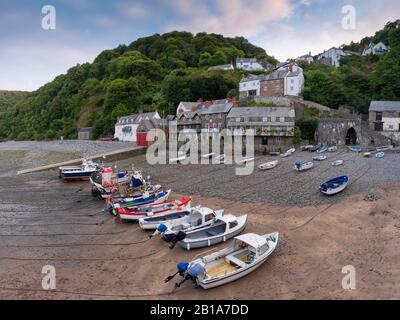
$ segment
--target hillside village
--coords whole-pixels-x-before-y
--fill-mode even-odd
[[[172,134],[170,127],[175,123],[178,133],[193,129],[198,135],[220,132],[224,129],[241,129],[244,136],[247,129],[255,129],[255,151],[260,152],[272,152],[276,150],[282,151],[300,142],[302,136],[296,120],[300,119],[306,108],[322,116],[310,140],[319,144],[344,145],[354,145],[362,143],[367,145],[400,144],[400,101],[371,101],[368,119],[344,107],[337,110],[302,99],[301,95],[305,84],[304,70],[299,64],[318,64],[339,67],[341,58],[353,55],[361,56],[383,55],[391,49],[382,43],[375,44],[371,43],[363,52],[355,52],[334,48],[325,51],[314,59],[310,54],[280,63],[275,67],[268,63],[259,62],[254,58],[237,58],[235,65],[223,65],[211,67],[207,70],[228,70],[241,69],[250,73],[240,80],[238,90],[240,96],[219,100],[205,101],[201,98],[196,102],[180,101],[175,113],[162,118],[158,112],[141,113],[119,118],[115,126],[114,139],[121,141],[131,141],[141,145],[148,145],[146,135],[152,129],[163,129],[167,135]]]

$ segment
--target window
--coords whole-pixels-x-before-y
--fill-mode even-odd
[[[292,85],[291,87],[291,91],[294,91],[294,87]]]
[[[237,119],[236,117],[236,122],[240,122],[240,117],[238,117]]]
[[[376,112],[376,121],[382,121],[382,112]]]
[[[294,84],[294,79],[291,79],[291,84]]]
[[[268,145],[268,137],[262,137],[262,145]]]
[[[209,214],[205,216],[205,222],[212,220],[214,216],[214,214]]]
[[[231,229],[237,226],[238,224],[238,222],[236,221],[232,221],[234,222],[230,222],[229,225],[229,229]]]
[[[393,125],[390,125],[388,126],[389,130],[393,130],[394,129]]]

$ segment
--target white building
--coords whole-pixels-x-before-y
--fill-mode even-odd
[[[304,76],[303,71],[300,67],[301,71],[294,71],[290,72],[285,76],[284,81],[285,85],[284,86],[284,95],[287,96],[300,96],[304,88],[305,79]]]
[[[354,55],[359,55],[359,53],[351,52],[352,51],[347,51],[334,47],[324,52],[318,56],[317,61],[320,63],[333,66],[335,67],[339,67],[340,65],[340,61],[341,57],[344,57]]]
[[[314,59],[312,55],[311,56],[311,52],[309,52],[309,54],[304,55],[297,58],[296,57],[296,62],[307,62],[309,64],[314,62]]]
[[[266,71],[267,69],[263,66],[261,62],[258,62],[256,58],[237,58],[236,61],[236,68],[241,70],[250,71]]]
[[[259,76],[251,75],[247,77],[242,79],[239,84],[239,96],[241,97],[256,96],[260,96],[260,81],[265,78],[262,76]]]
[[[161,119],[161,118],[157,111],[154,112],[135,114],[128,116],[119,118],[115,126],[115,130],[114,137],[120,141],[124,141],[137,142],[137,129],[139,125],[142,120]]]
[[[368,47],[364,49],[363,53],[361,54],[364,56],[371,54],[377,55],[379,54],[383,54],[389,51],[389,47],[384,44],[383,42],[379,42],[378,44],[370,43]]]
[[[208,68],[208,71],[221,70],[225,71],[234,70],[234,68],[232,64],[224,64],[226,65],[221,65],[213,66]]]

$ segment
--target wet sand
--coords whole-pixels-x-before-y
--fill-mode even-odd
[[[132,162],[153,177],[153,181],[176,191],[173,197],[193,196],[193,205],[203,205],[237,215],[249,213],[249,223],[245,232],[266,233],[279,230],[281,237],[279,248],[264,265],[246,277],[227,285],[207,291],[196,289],[189,282],[172,293],[173,283],[164,284],[163,279],[174,272],[178,261],[189,261],[194,257],[213,248],[201,249],[188,252],[177,246],[172,252],[159,237],[149,240],[136,224],[116,222],[112,217],[101,213],[104,203],[90,196],[90,187],[87,182],[65,183],[58,180],[56,170],[17,177],[15,172],[29,155],[26,151],[0,151],[0,299],[400,299],[399,279],[400,186],[396,181],[400,156],[394,154],[387,157],[384,170],[376,164],[376,159],[363,159],[352,154],[344,155],[360,169],[348,173],[355,181],[343,194],[335,198],[321,197],[318,192],[319,181],[311,175],[331,175],[326,164],[318,166],[300,178],[307,182],[302,189],[297,173],[289,172],[293,158],[282,163],[280,171],[266,173],[286,178],[268,179],[257,171],[248,177],[235,177],[232,166],[148,166],[143,156],[117,163],[120,168],[129,166]],[[56,269],[57,288],[55,292],[41,291],[43,265],[53,265]],[[356,290],[346,291],[341,286],[343,275],[341,271],[344,265],[353,265],[356,269]],[[371,202],[362,200],[368,192],[383,196],[382,200]],[[284,198],[291,194],[293,198],[288,205],[283,205],[280,196]],[[309,205],[302,198],[306,196],[310,198]],[[51,156],[56,158],[62,155],[52,152]],[[345,167],[334,170],[351,170]],[[299,153],[299,157],[310,157]]]

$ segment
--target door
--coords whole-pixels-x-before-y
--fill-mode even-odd
[[[383,122],[376,122],[375,125],[375,131],[381,131],[379,132],[383,131]]]

